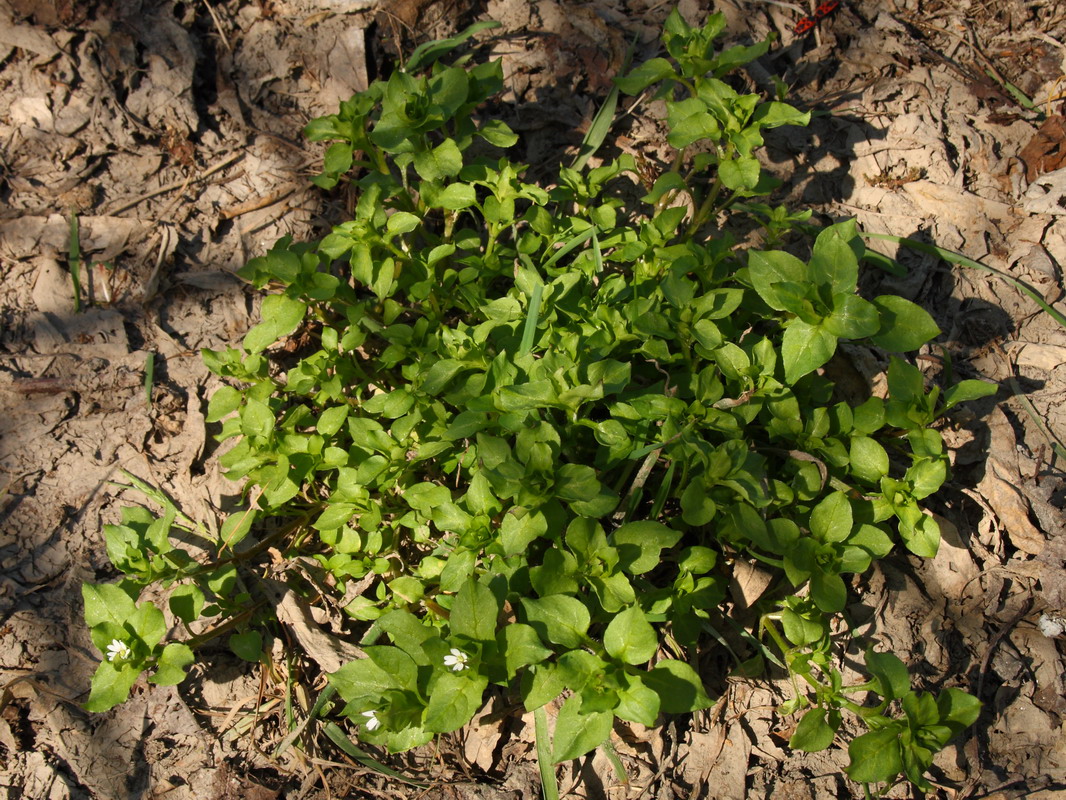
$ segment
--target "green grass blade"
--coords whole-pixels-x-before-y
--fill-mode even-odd
[[[867,262],[889,273],[898,277],[902,277],[906,275],[907,269],[897,261],[886,255],[873,250],[867,250],[863,255],[862,260]]]
[[[1049,305],[1037,290],[1029,284],[1002,271],[949,250],[911,239],[887,234],[861,233],[864,238],[889,241],[923,253],[936,256],[948,262],[991,274],[996,276],[1030,298],[1059,324],[1066,328],[1066,315]]]
[[[518,355],[524,355],[531,351],[540,314],[543,294],[543,284],[538,282],[534,287],[523,329],[523,333],[519,348]]]
[[[1056,436],[1044,421],[1032,403],[1025,395],[1013,375],[1008,378],[1014,399],[1018,400],[1023,409],[1048,441],[1052,450],[1058,458],[1066,460],[1066,446]]]
[[[596,231],[595,227],[590,227],[588,230],[572,238],[556,251],[548,261],[543,264],[543,269],[548,269],[566,255],[578,247],[582,245],[595,235]]]
[[[629,778],[621,761],[612,743],[609,739],[603,743],[602,748],[605,755],[611,764],[615,774],[616,780],[625,785],[629,785]]]
[[[361,764],[382,774],[396,779],[408,784],[423,788],[428,788],[429,784],[411,778],[379,762],[354,744],[335,723],[327,723],[324,727],[324,732],[338,748]]]
[[[81,262],[79,221],[76,213],[71,210],[70,221],[70,230],[68,248],[68,266],[72,281],[73,289],[74,309],[76,313],[81,311],[81,291],[80,280]]]
[[[414,50],[404,67],[404,71],[410,73],[437,60],[471,37],[484,30],[500,27],[502,23],[492,20],[478,22],[470,26],[463,31],[450,38],[425,43]]]
[[[613,122],[617,107],[619,92],[618,87],[613,87],[594,117],[582,141],[579,152],[572,165],[573,169],[580,170],[584,168],[590,158],[599,148],[605,140]]]
[[[597,273],[603,272],[603,260],[601,248],[595,230],[591,238],[594,257],[594,261]]]
[[[551,755],[551,744],[548,729],[546,712],[543,706],[534,711],[537,759],[542,785],[542,793],[544,800],[559,800],[559,790]]]
[[[1012,95],[1018,104],[1027,109],[1033,111],[1040,112],[1039,108],[1022,90],[1012,83],[1004,79],[1002,81],[991,69],[986,69],[985,72],[990,78],[998,83],[1007,91]]]
[[[305,719],[294,728],[290,732],[274,752],[275,757],[280,756],[300,737],[311,722],[319,716],[323,709],[336,691],[334,684],[327,684],[319,696]]]

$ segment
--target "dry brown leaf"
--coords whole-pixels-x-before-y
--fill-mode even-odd
[[[1019,477],[1016,470],[1013,474],[994,457],[989,457],[984,477],[977,488],[981,495],[993,510],[1014,547],[1031,555],[1039,555],[1046,545],[1046,538],[1030,521],[1028,504],[1024,496],[1016,487]]]
[[[755,564],[737,560],[733,566],[733,576],[730,582],[730,593],[739,610],[743,610],[751,607],[767,589],[773,579],[773,574]]]
[[[1031,367],[1049,372],[1066,363],[1066,346],[1040,343],[1026,343],[1018,350],[1014,360],[1018,366]]]
[[[1024,148],[1020,151],[1019,156],[1026,166],[1026,179],[1031,183],[1039,174],[1053,171],[1066,166],[1066,118],[1060,115],[1055,115],[1047,118]]]
[[[693,796],[713,797],[717,800],[746,800],[746,779],[751,753],[751,743],[738,720],[729,726],[716,725],[708,732],[693,731],[682,766],[685,782],[703,791]]]
[[[962,606],[968,598],[964,593],[968,588],[975,592],[980,592],[980,587],[973,581],[980,575],[980,570],[954,523],[946,518],[933,514],[941,530],[941,541],[936,557],[923,562],[924,571],[927,576],[926,587],[931,592],[934,588],[952,605]]]
[[[278,620],[288,628],[303,650],[326,672],[333,673],[346,663],[366,656],[361,648],[351,645],[324,631],[315,620],[310,605],[281,583],[270,582],[270,586],[280,597],[276,610]]]

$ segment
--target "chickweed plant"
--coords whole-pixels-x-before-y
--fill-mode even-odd
[[[314,243],[283,239],[239,273],[266,294],[261,320],[235,349],[203,352],[207,366],[228,383],[210,398],[207,418],[232,445],[219,462],[242,485],[246,506],[215,529],[186,517],[161,493],[137,483],[164,508],[162,515],[133,507],[105,531],[109,559],[125,578],[114,584],[84,585],[85,617],[102,659],[86,707],[101,712],[125,700],[141,672],[160,685],[180,683],[203,643],[225,635],[236,655],[269,668],[279,639],[277,586],[340,618],[353,658],[331,673],[319,709],[338,732],[395,753],[468,724],[492,692],[531,713],[559,703],[549,762],[572,760],[607,742],[617,719],[654,727],[664,716],[709,708],[707,644],[731,640],[738,675],[763,666],[788,675],[795,691],[780,712],[799,715],[790,744],[806,752],[828,748],[851,715],[848,775],[872,793],[904,777],[923,790],[934,754],[978,717],[979,703],[963,691],[915,692],[899,657],[867,647],[864,683],[846,685],[840,669],[849,577],[899,547],[926,558],[937,553],[939,527],[921,506],[949,474],[937,419],[957,403],[991,394],[995,387],[974,380],[928,390],[919,370],[901,358],[940,333],[928,312],[899,296],[860,297],[855,287],[866,253],[853,220],[814,231],[802,215],[760,201],[778,185],[755,158],[766,128],[807,124],[809,116],[782,101],[739,92],[724,77],[767,51],[771,41],[717,51],[722,15],[692,28],[675,11],[664,24],[664,53],[616,80],[617,91],[664,100],[672,164],[659,175],[627,154],[587,166],[608,130],[616,92],[596,123],[577,166],[560,166],[545,186],[525,182],[526,166],[505,156],[518,138],[504,122],[477,113],[502,87],[501,63],[470,64],[455,55],[460,43],[492,22],[416,50],[405,66],[306,127],[310,141],[329,141],[319,187],[347,186],[356,199],[353,217]],[[869,344],[891,353],[887,395],[846,403],[822,370],[841,341]],[[726,590],[736,563],[758,564],[776,577],[747,629],[731,616]],[[733,219],[760,226],[764,247],[742,246],[725,232]],[[167,610],[139,598],[147,586],[168,591]]]

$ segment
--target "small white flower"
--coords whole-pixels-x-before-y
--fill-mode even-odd
[[[110,662],[127,660],[132,656],[132,652],[129,646],[125,643],[117,639],[113,639],[107,647],[107,658]]]
[[[373,710],[362,712],[362,715],[368,719],[365,723],[366,731],[373,731],[381,726],[381,722],[377,717],[377,712]]]
[[[468,668],[469,656],[465,653],[458,649],[452,648],[449,655],[445,655],[443,660],[445,667],[450,667],[453,671],[458,672]]]

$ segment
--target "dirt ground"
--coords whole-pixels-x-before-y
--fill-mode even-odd
[[[345,214],[346,194],[320,192],[308,183],[322,149],[300,142],[300,128],[389,69],[395,53],[490,17],[504,26],[481,38],[481,56],[503,58],[507,91],[499,108],[522,139],[511,158],[550,166],[578,141],[635,40],[639,59],[652,56],[671,3],[652,0],[137,0],[0,0],[0,688],[0,798],[195,798],[199,800],[350,797],[523,798],[539,794],[531,723],[493,702],[469,729],[388,763],[428,787],[401,783],[349,761],[333,748],[273,757],[284,688],[216,653],[180,690],[140,686],[129,703],[105,715],[80,710],[98,656],[81,621],[80,583],[113,579],[100,530],[136,497],[111,485],[125,470],[170,493],[192,517],[207,518],[232,505],[237,490],[220,475],[203,410],[218,381],[205,370],[197,351],[233,345],[257,319],[257,296],[232,273],[283,235],[318,238]],[[844,4],[807,37],[792,35],[802,9],[785,1],[721,0],[731,40],[752,41],[776,31],[781,39],[746,75],[761,89],[779,74],[797,105],[824,112],[808,128],[777,131],[766,153],[769,167],[786,181],[787,201],[825,221],[853,216],[870,232],[911,236],[945,246],[1027,282],[1062,312],[1066,290],[1066,6],[1054,0],[867,0]],[[932,561],[894,555],[854,584],[854,624],[905,660],[927,688],[966,687],[986,704],[978,724],[938,758],[932,776],[943,798],[1066,798],[1066,637],[1066,477],[1052,444],[1066,439],[1066,329],[996,276],[904,252],[907,277],[870,272],[862,288],[907,296],[933,312],[945,335],[918,357],[923,370],[998,381],[1000,395],[954,417],[944,433],[953,449],[954,477],[933,503],[946,537]],[[786,683],[730,679],[712,712],[652,730],[620,725],[613,740],[624,777],[602,753],[560,768],[560,787],[573,797],[829,800],[859,791],[842,777],[843,749],[808,756],[786,749],[793,722],[772,712],[790,693]],[[649,107],[627,107],[615,128],[617,147],[655,160],[665,143]],[[886,363],[869,348],[850,347],[834,365],[843,380],[880,380]],[[83,261],[76,309],[70,266],[71,212],[77,215]],[[711,3],[681,0],[679,9],[692,22],[702,21]],[[734,586],[738,598],[759,594],[759,575]]]

